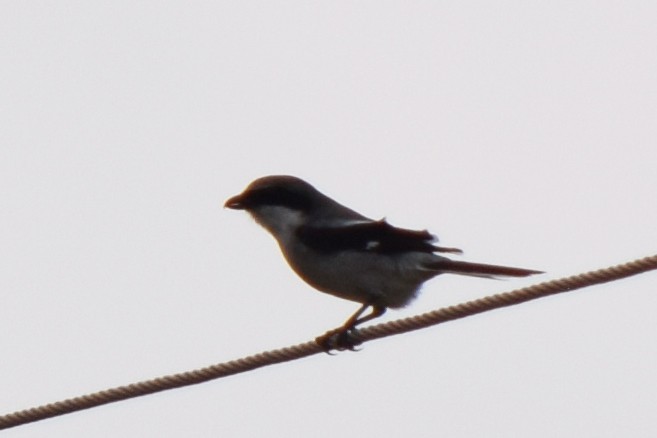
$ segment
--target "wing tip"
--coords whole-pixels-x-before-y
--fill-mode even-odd
[[[463,254],[463,250],[459,249],[460,248],[449,247],[445,247],[435,246],[434,244],[434,249],[436,252],[445,253],[460,254],[458,255]]]

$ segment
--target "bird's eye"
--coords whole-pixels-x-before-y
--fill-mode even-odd
[[[251,202],[255,205],[273,205],[286,207],[297,210],[304,210],[309,208],[310,201],[308,197],[283,187],[267,187],[259,189],[253,191],[250,196]]]

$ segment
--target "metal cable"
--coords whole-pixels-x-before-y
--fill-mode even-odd
[[[297,345],[269,351],[187,372],[179,373],[101,391],[0,416],[0,430],[5,429],[118,401],[203,382],[252,370],[269,365],[290,361],[323,352],[314,340]],[[545,282],[508,292],[494,295],[410,317],[368,327],[359,331],[358,338],[363,342],[425,328],[430,326],[499,308],[517,304],[535,299],[624,278],[648,271],[657,269],[657,254],[627,263],[572,276]]]

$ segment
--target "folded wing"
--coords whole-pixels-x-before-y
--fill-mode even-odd
[[[432,243],[437,240],[435,236],[425,230],[420,231],[398,228],[391,225],[384,220],[360,222],[344,226],[303,226],[298,229],[298,236],[304,244],[319,252],[328,253],[348,250],[373,252],[385,254],[391,254],[409,252],[421,252],[432,253],[436,252],[453,253],[461,253],[462,251],[456,248],[439,247]]]

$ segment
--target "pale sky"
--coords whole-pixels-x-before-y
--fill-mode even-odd
[[[654,254],[657,249],[657,3],[596,1],[335,2],[10,1],[0,3],[0,294],[0,415],[162,375],[181,372],[308,340],[342,323],[359,305],[314,291],[287,268],[273,239],[242,212],[222,209],[223,202],[260,175],[291,174],[304,178],[330,196],[368,216],[436,233],[444,245],[465,249],[464,260],[546,270],[541,278],[502,281],[446,276],[428,282],[418,300],[404,310],[390,311],[382,321],[409,316],[479,297]],[[657,435],[657,293],[655,272],[366,344],[361,352],[321,355],[199,385],[99,407],[5,431],[2,437],[217,437],[295,436],[330,437],[402,436],[417,437],[652,437]]]

